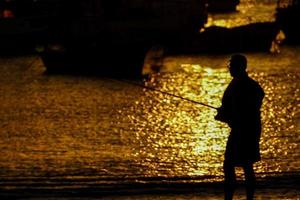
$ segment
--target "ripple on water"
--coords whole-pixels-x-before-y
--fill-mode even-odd
[[[24,65],[33,58],[0,59],[4,66],[11,64],[18,67],[0,67],[5,75],[1,76],[0,117],[0,169],[0,177],[4,180],[26,177],[49,177],[70,180],[82,180],[87,179],[101,182],[132,180],[149,180],[153,177],[189,181],[213,181],[222,179],[222,162],[226,139],[229,131],[227,126],[214,120],[215,110],[170,96],[131,85],[101,78],[95,78],[64,76],[47,76],[43,74],[43,67],[39,62],[32,68],[26,68]],[[252,64],[262,62],[261,58],[270,56],[265,54],[249,54],[250,76],[259,81],[266,93],[262,109],[263,129],[261,143],[262,161],[255,166],[261,177],[266,173],[299,172],[300,143],[299,130],[299,75],[299,69],[294,64],[273,67],[274,59],[264,59],[264,67],[257,67]],[[228,56],[212,57],[207,56],[191,57],[168,57],[171,65],[177,65],[176,71],[154,74],[145,85],[218,107],[222,94],[230,80],[227,70],[223,64]],[[272,57],[279,62],[288,58]],[[25,74],[22,79],[16,79]],[[215,63],[221,63],[218,67]]]

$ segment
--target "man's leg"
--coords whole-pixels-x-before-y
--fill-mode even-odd
[[[243,169],[245,174],[246,188],[247,196],[247,200],[252,200],[254,199],[255,187],[256,182],[255,175],[252,162],[248,164],[243,165]]]
[[[236,182],[235,168],[232,162],[228,161],[227,162],[225,158],[224,164],[223,166],[225,179],[224,184],[225,200],[232,200],[233,198],[234,191]]]

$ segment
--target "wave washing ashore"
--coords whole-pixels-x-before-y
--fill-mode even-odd
[[[69,199],[95,199],[112,200],[116,199],[127,200],[174,200],[185,200],[190,199],[199,200],[203,199],[212,200],[220,200],[224,198],[223,189],[223,185],[219,183],[206,183],[202,184],[192,183],[179,183],[175,184],[162,182],[158,184],[141,184],[135,183],[131,184],[101,185],[86,184],[80,187],[73,186],[60,188],[56,186],[52,186],[48,188],[23,188],[8,190],[10,189],[1,189],[0,197],[6,199],[62,199],[60,200]],[[290,175],[281,177],[280,175],[275,178],[268,178],[258,182],[258,186],[255,195],[255,199],[262,200],[266,199],[277,200],[281,199],[286,200],[297,200],[300,198],[299,187],[299,174]],[[239,200],[245,199],[245,195],[244,186],[239,184],[235,193],[234,199]]]
[[[0,58],[0,198],[37,199],[164,199],[223,199],[222,183],[223,179],[222,163],[226,140],[229,130],[227,126],[214,120],[215,110],[130,84],[98,77],[50,76],[44,74],[45,69],[40,59],[33,57]],[[246,53],[249,63],[249,74],[262,85],[266,94],[263,104],[262,113],[263,130],[261,141],[262,161],[255,165],[258,180],[257,199],[300,199],[300,120],[300,91],[300,47],[283,47],[280,54],[258,53]],[[191,56],[165,57],[162,72],[151,76],[149,80],[143,83],[147,86],[217,107],[221,104],[221,96],[230,80],[226,65],[230,55],[201,55]],[[244,199],[244,185],[239,185],[235,199]],[[238,180],[243,180],[242,172],[238,171]]]

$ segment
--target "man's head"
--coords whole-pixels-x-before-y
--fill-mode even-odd
[[[229,66],[229,70],[232,77],[239,77],[244,75],[245,74],[246,74],[247,63],[247,59],[244,55],[240,54],[234,54],[236,55],[232,55],[230,61]]]

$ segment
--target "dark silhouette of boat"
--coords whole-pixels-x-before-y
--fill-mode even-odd
[[[48,72],[60,72],[69,71],[81,73],[90,71],[94,71],[106,74],[136,74],[140,73],[146,52],[156,44],[169,44],[198,32],[206,24],[207,14],[205,0],[112,0],[16,0],[0,0],[0,54],[20,52],[24,50],[31,52],[38,46],[39,52]]]
[[[300,15],[300,1],[298,0],[278,0],[277,4],[276,17],[276,21],[286,36],[286,42],[289,43],[294,43],[299,44],[300,42],[300,29],[299,25]]]
[[[211,12],[232,12],[236,11],[236,7],[240,2],[240,0],[207,0],[208,11]]]
[[[280,30],[277,24],[273,22],[264,22],[260,23],[254,23],[246,25],[230,28],[215,26],[210,27],[206,28],[204,32],[199,33],[195,35],[191,38],[188,38],[180,43],[170,47],[169,54],[187,53],[191,54],[204,53],[226,53],[259,51],[263,51],[267,52],[271,51],[272,45],[276,45],[276,36],[279,34]]]
[[[48,36],[43,45],[44,47],[40,54],[48,71],[53,72],[71,71],[75,73],[95,72],[107,75],[126,76],[133,76],[140,75],[146,53],[151,47],[157,44],[162,44],[166,45],[175,43],[182,38],[188,37],[199,32],[206,22],[207,18],[206,5],[204,0],[126,0],[82,0],[64,1],[62,0],[59,12],[54,22],[47,27],[49,27]]]

